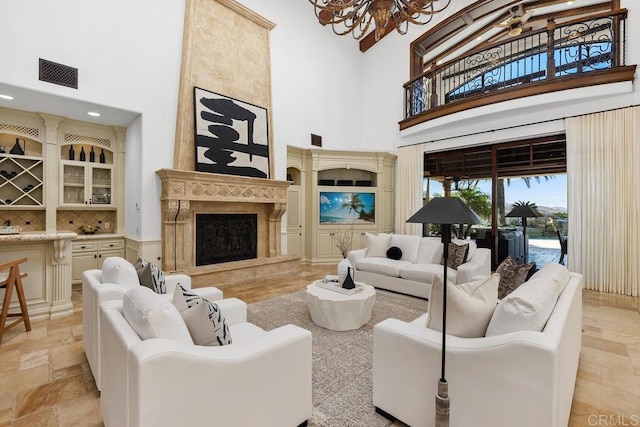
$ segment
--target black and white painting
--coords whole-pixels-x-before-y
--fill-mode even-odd
[[[269,178],[269,151],[267,109],[199,88],[194,86],[195,135],[196,151],[196,171],[262,178]]]

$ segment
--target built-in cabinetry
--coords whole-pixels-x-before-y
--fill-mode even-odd
[[[73,284],[81,283],[83,271],[91,269],[101,269],[103,263],[106,258],[114,256],[125,257],[125,245],[123,237],[109,236],[101,236],[94,238],[81,237],[72,242],[72,280]]]
[[[0,225],[18,226],[22,232],[14,236],[2,236],[0,251],[3,259],[27,255],[28,261],[24,268],[30,273],[23,281],[28,300],[29,311],[40,315],[44,318],[70,312],[71,283],[80,283],[81,272],[88,268],[99,268],[104,257],[124,254],[124,217],[124,165],[125,129],[72,120],[59,116],[0,108]],[[99,228],[98,233],[89,240],[77,240],[85,225]],[[52,293],[51,287],[62,287]]]
[[[337,245],[337,238],[347,232],[352,235],[352,249],[366,247],[365,233],[393,232],[394,225],[395,179],[395,155],[389,153],[373,152],[355,152],[296,148],[288,146],[287,177],[293,183],[290,187],[287,210],[287,253],[291,254],[290,250],[299,251],[302,260],[312,264],[335,263],[343,257]]]
[[[100,149],[101,162],[96,162],[76,160],[68,160],[69,153],[73,148],[67,150],[63,149],[67,154],[62,158],[60,171],[61,173],[60,182],[62,187],[60,191],[60,205],[101,205],[101,207],[113,207],[112,197],[113,189],[112,185],[114,176],[114,167],[111,163],[113,157],[110,152],[108,153],[109,163],[107,162],[104,148]],[[88,149],[95,153],[94,146]],[[86,146],[82,146],[82,153]]]
[[[43,161],[41,157],[38,157],[0,153],[0,206],[22,207],[33,206],[43,206]]]

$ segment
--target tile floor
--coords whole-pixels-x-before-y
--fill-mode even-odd
[[[0,349],[0,426],[102,426],[99,398],[82,346],[82,308],[80,291],[73,291],[74,314],[64,318],[33,323],[32,331],[25,333],[22,325],[5,333]],[[583,308],[583,337],[579,368],[569,427],[602,426],[627,426],[640,425],[640,299],[585,290]],[[224,290],[226,297],[238,297],[250,303],[303,289],[311,281],[332,272],[336,267],[305,267],[299,275],[238,286]]]

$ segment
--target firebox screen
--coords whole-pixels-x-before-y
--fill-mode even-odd
[[[196,266],[200,266],[234,261],[257,258],[257,214],[196,214],[196,230],[195,234],[196,242]]]

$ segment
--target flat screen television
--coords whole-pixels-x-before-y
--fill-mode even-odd
[[[319,193],[319,211],[320,225],[341,224],[375,224],[375,193],[371,192],[355,192],[323,191]]]

